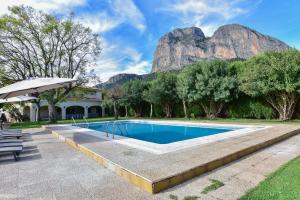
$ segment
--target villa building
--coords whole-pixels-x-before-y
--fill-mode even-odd
[[[73,94],[65,100],[56,104],[57,117],[60,121],[60,119],[70,119],[75,118],[73,119],[89,118],[100,117],[105,116],[105,109],[102,105],[102,94],[100,90],[92,87],[93,92],[84,95],[79,97]],[[20,107],[20,111],[23,115],[25,121],[29,121],[33,122],[37,120],[38,107],[37,107],[36,103],[26,103],[24,107]],[[40,120],[48,120],[49,116],[48,109],[48,104],[46,100],[40,100]]]

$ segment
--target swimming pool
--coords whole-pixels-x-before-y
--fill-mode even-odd
[[[253,132],[271,127],[271,126],[232,124],[225,124],[209,123],[174,120],[142,120],[135,119],[131,120],[121,120],[113,122],[96,122],[87,124],[67,125],[60,125],[62,128],[77,134],[82,134],[80,133],[91,135],[102,141],[113,142],[119,144],[128,146],[152,153],[157,154],[162,154],[206,144],[224,140],[226,140],[246,134],[250,134]],[[118,126],[114,126],[113,123],[118,123]]]
[[[145,122],[123,121],[114,122],[96,123],[90,124],[88,128],[94,130],[102,132],[108,132],[108,133],[144,141],[159,144],[167,144],[175,142],[181,141],[207,136],[214,135],[227,132],[242,129],[239,127],[221,127],[211,126],[213,127],[205,126],[179,125],[171,124],[164,124]],[[86,127],[86,125],[78,125],[81,127]]]

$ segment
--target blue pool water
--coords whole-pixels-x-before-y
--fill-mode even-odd
[[[89,129],[104,132],[113,133],[117,135],[123,136],[140,140],[161,144],[166,144],[179,141],[201,137],[206,136],[217,134],[239,129],[240,128],[216,127],[193,126],[179,125],[167,125],[151,123],[141,122],[124,121],[122,122],[118,121],[116,126],[112,122],[100,123],[94,123],[89,125]],[[80,125],[78,126],[86,127],[86,125]]]

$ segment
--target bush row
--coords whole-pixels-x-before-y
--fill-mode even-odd
[[[205,116],[209,118],[221,117],[266,119],[277,118],[284,120],[291,119],[295,114],[300,97],[300,54],[298,50],[290,50],[278,52],[267,52],[244,61],[227,61],[219,60],[205,61],[185,66],[181,72],[167,72],[159,73],[154,80],[139,80],[129,81],[120,87],[116,87],[106,92],[105,99],[105,103],[112,108],[114,115],[118,115],[117,111],[121,111],[123,115],[145,116],[156,117],[182,117],[201,117]]]

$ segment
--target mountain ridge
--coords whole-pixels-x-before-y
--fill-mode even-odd
[[[221,26],[215,31],[211,37],[206,37],[201,28],[195,27],[181,28],[177,28],[172,31],[165,34],[160,38],[155,51],[151,73],[143,75],[131,74],[120,74],[113,76],[106,82],[100,85],[101,87],[108,88],[112,87],[115,85],[120,85],[130,80],[139,80],[147,78],[153,78],[156,72],[180,70],[186,65],[205,60],[220,59],[228,60],[241,59],[246,59],[266,51],[278,51],[290,49],[292,48],[278,39],[268,35],[265,35],[251,28],[238,24],[229,24]]]
[[[116,86],[121,85],[128,81],[135,80],[141,80],[148,79],[150,80],[154,78],[155,74],[155,73],[144,74],[140,75],[136,74],[122,73],[113,76],[109,78],[109,80],[96,86],[96,87],[100,88],[104,88],[107,89],[112,88]]]
[[[202,60],[221,59],[225,60],[234,59],[247,59],[265,51],[279,51],[292,48],[283,42],[273,37],[261,33],[253,29],[237,24],[229,24],[227,25],[221,26],[215,31],[211,37],[206,37],[201,29],[197,27],[179,28],[167,33],[161,37],[156,48],[151,72],[156,72],[174,70],[180,70],[185,65],[197,62]]]

